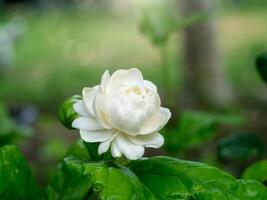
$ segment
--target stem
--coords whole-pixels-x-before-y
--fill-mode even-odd
[[[94,192],[92,187],[88,190],[87,194],[83,197],[83,200],[97,200],[97,194]]]
[[[122,156],[118,158],[114,161],[114,163],[115,165],[120,166],[126,166],[129,162],[130,161],[123,156]]]
[[[94,193],[86,199],[84,200],[98,200],[99,198],[98,199],[98,194],[96,193]]]
[[[173,106],[173,100],[172,95],[170,82],[171,78],[170,76],[171,70],[170,62],[169,61],[168,48],[167,41],[160,46],[161,63],[162,77],[162,79],[163,87],[166,104],[166,106],[171,107]]]

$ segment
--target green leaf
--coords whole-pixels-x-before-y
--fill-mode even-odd
[[[28,165],[23,156],[20,152],[16,147],[12,145],[8,145],[0,148],[0,200],[36,200],[43,199],[42,193],[37,185],[31,172]]]
[[[264,199],[267,194],[267,188],[257,181],[245,180],[237,180],[232,176],[214,167],[201,163],[176,159],[168,157],[154,157],[147,159],[133,161],[129,161],[127,166],[117,165],[116,162],[92,161],[86,161],[80,157],[80,148],[82,143],[75,143],[75,153],[69,152],[70,157],[65,158],[62,162],[54,182],[50,184],[46,191],[46,197],[50,200],[72,200],[95,199],[108,200],[112,199],[121,200],[159,200],[172,199],[189,200],[193,199],[206,200],[212,199],[228,200],[239,199],[237,200]],[[84,151],[84,144],[82,148]]]
[[[259,74],[262,79],[266,84],[267,82],[267,52],[265,52],[257,56],[256,61],[256,66]]]
[[[84,142],[80,139],[78,140],[72,145],[70,147],[66,155],[64,156],[67,157],[75,157],[80,159],[84,161],[87,161],[92,160],[91,156],[88,151],[86,147]]]
[[[216,114],[201,112],[184,112],[181,117],[177,128],[172,129],[168,129],[166,134],[165,141],[165,146],[166,150],[171,151],[179,151],[190,148],[198,146],[210,138],[215,134],[217,129],[219,125],[238,125],[242,124],[245,120],[238,115],[227,115]]]
[[[104,200],[109,199],[113,199],[124,200],[128,199],[145,200],[156,199],[154,195],[144,187],[142,183],[141,183],[133,172],[127,168],[122,168],[112,167],[102,166],[104,167],[99,167],[94,171],[92,179],[93,181],[94,191],[99,192],[99,197]]]
[[[73,106],[73,104],[77,102],[82,99],[82,97],[78,95],[75,95],[71,97],[66,99],[60,107],[58,117],[59,115],[59,119],[64,126],[70,129],[73,129],[71,125],[72,125],[73,120],[77,118],[78,116],[78,114],[74,111]]]
[[[237,134],[233,134],[224,138],[219,141],[217,150],[218,152],[218,156],[221,160],[226,161],[235,161],[242,162],[254,160],[261,158],[265,151],[265,146],[262,140],[258,136],[254,134],[243,133],[239,133]]]
[[[119,168],[115,166],[110,166],[102,162],[90,162],[90,163],[71,157],[67,157],[69,158],[65,158],[63,163],[61,166],[61,170],[58,176],[61,181],[58,181],[57,184],[50,185],[47,189],[47,199],[49,196],[51,200],[61,199],[70,200],[90,199],[90,197],[98,197],[95,199],[110,200],[108,199],[125,200],[149,200],[156,199],[153,194],[144,187],[142,183],[140,183],[136,175],[126,168]]]
[[[64,160],[59,164],[58,169],[53,177],[50,181],[49,185],[47,187],[45,192],[46,194],[46,199],[51,200],[60,199],[64,195],[65,195],[64,189],[65,185],[69,185],[74,184],[74,188],[77,184],[74,182],[68,182],[72,179],[68,179],[69,173],[68,174],[68,169],[65,165],[65,161]],[[70,147],[68,151],[64,157],[69,157],[78,159],[81,162],[87,162],[91,160],[91,158],[82,140],[78,140],[72,145]],[[81,179],[84,178],[82,177],[84,176],[77,177]],[[71,198],[71,197],[72,196],[68,197]]]
[[[232,176],[216,168],[201,163],[181,160],[167,157],[154,157],[148,159],[133,161],[129,164],[129,168],[136,174],[141,182],[159,199],[176,199],[189,200],[193,199],[206,200],[212,199],[228,200],[232,200],[236,199],[240,200],[259,199],[265,199],[267,196],[267,188],[258,182],[257,181],[243,180],[237,180]]]
[[[243,180],[244,179],[256,180],[263,183],[266,181],[267,181],[267,160],[264,160],[257,162],[248,167],[244,172],[242,176]]]

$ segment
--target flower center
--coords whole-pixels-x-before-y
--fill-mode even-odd
[[[136,86],[135,86],[131,88],[128,88],[126,91],[126,92],[128,95],[132,93],[133,93],[139,96],[141,95],[141,91],[140,87]]]

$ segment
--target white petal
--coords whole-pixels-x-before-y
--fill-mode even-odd
[[[141,158],[144,154],[144,147],[140,145],[137,145],[132,143],[128,140],[125,138],[124,134],[119,134],[114,140],[115,143],[118,149],[127,159],[131,160],[135,160]]]
[[[131,141],[131,142],[137,145],[141,145],[145,147],[158,148],[162,146],[164,142],[164,137],[160,134],[156,132],[157,133],[154,133],[146,135],[129,136],[126,137]]]
[[[93,108],[95,115],[95,116],[97,120],[103,127],[107,129],[111,129],[111,127],[108,122],[107,120],[108,116],[107,112],[106,111],[106,107],[103,95],[100,93],[98,93],[95,98],[94,102],[93,103]]]
[[[73,107],[74,111],[78,113],[80,115],[85,117],[89,116],[89,114],[86,107],[85,106],[82,100],[80,100],[74,104]]]
[[[154,91],[155,92],[157,92],[157,87],[154,83],[150,82],[152,81],[144,80],[144,84],[146,88],[147,87]]]
[[[164,127],[170,118],[171,117],[171,113],[169,109],[162,107],[160,107],[159,111],[146,121],[143,125],[140,132],[141,135],[144,135],[156,132],[160,130],[160,129]]]
[[[83,140],[87,142],[102,142],[106,140],[107,140],[112,137],[113,133],[113,131],[111,130],[94,131],[88,131],[80,130],[80,135]]]
[[[98,148],[98,154],[100,155],[108,151],[109,148],[112,141],[116,136],[118,134],[113,134],[112,137],[105,141],[101,142]]]
[[[110,75],[108,70],[106,71],[104,71],[106,72],[102,75],[100,87],[101,91],[105,93],[106,87],[110,78]]]
[[[112,142],[111,145],[111,151],[112,155],[114,158],[119,157],[121,157],[121,153],[118,148],[115,142]]]
[[[83,130],[94,131],[101,130],[105,129],[93,118],[89,117],[80,117],[76,119],[72,122],[72,127],[75,128]]]
[[[139,69],[133,68],[132,69],[126,70],[118,70],[114,72],[111,76],[106,89],[107,93],[113,92],[111,91],[117,90],[120,86],[125,85],[141,85],[143,82],[143,78],[142,74]]]
[[[134,79],[139,80],[143,80],[143,76],[140,70],[136,68],[130,68],[132,69],[128,69],[127,71],[130,77],[132,77]]]
[[[95,116],[93,108],[93,103],[98,90],[98,86],[96,86],[92,88],[87,87],[83,88],[82,94],[83,98],[83,102],[87,109],[89,113],[93,116]]]

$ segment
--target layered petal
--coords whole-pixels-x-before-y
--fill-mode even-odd
[[[164,142],[164,138],[158,132],[168,121],[171,116],[169,109],[161,107],[161,102],[158,94],[156,85],[149,81],[143,79],[142,73],[137,69],[133,68],[128,70],[118,70],[111,75],[106,71],[102,76],[100,84],[91,88],[85,87],[82,92],[83,99],[74,104],[73,109],[81,116],[73,121],[72,126],[80,130],[80,135],[83,140],[87,142],[99,142],[98,155],[105,153],[110,149],[113,157],[119,157],[123,155],[128,159],[133,160],[143,157],[145,147],[159,148]]]
[[[90,115],[87,110],[87,109],[84,104],[82,100],[80,100],[74,104],[73,107],[74,111],[78,113],[80,115],[86,117],[90,116]]]
[[[93,131],[90,131],[80,130],[80,135],[83,140],[87,142],[102,142],[107,140],[111,138],[114,133],[112,130]]]
[[[99,86],[96,86],[92,88],[87,87],[83,88],[82,94],[83,100],[83,102],[87,109],[90,115],[95,116],[94,110],[93,107],[93,103],[96,95],[99,89]]]
[[[114,142],[112,142],[111,145],[111,152],[112,156],[116,158],[117,157],[121,157],[122,154],[121,153],[116,143]]]
[[[110,79],[110,75],[108,70],[106,71],[105,71],[103,75],[102,75],[100,87],[101,90],[104,94],[106,91],[106,87]]]
[[[124,86],[141,85],[143,84],[143,78],[142,74],[138,69],[134,68],[127,70],[118,70],[112,74],[112,75],[110,78],[106,88],[107,93],[111,93],[112,92],[120,87]]]
[[[72,122],[72,127],[75,128],[83,130],[94,131],[102,130],[104,129],[102,125],[97,122],[94,118],[90,117],[80,117],[76,119]]]
[[[108,113],[106,109],[106,106],[104,98],[102,93],[97,93],[95,99],[93,103],[93,108],[95,115],[95,116],[97,120],[103,127],[107,129],[111,129],[111,126],[109,125],[108,118]]]
[[[137,135],[142,127],[142,126],[146,120],[150,119],[153,114],[160,108],[160,99],[157,93],[149,91],[149,93],[141,91],[144,93],[140,94],[127,94],[115,92],[113,94],[109,95],[105,98],[106,106],[105,110],[109,117],[108,118],[109,124],[113,127],[122,131],[130,135]],[[136,88],[130,88],[130,90],[134,90]],[[138,93],[140,91],[133,91]]]
[[[126,138],[124,134],[119,134],[115,137],[114,141],[118,151],[126,157],[127,159],[131,160],[135,160],[141,158],[144,154],[144,147],[140,145],[137,145],[131,142]],[[117,153],[116,151],[115,153]]]
[[[160,134],[158,132],[147,135],[139,135],[132,137],[134,136],[127,136],[128,139],[133,143],[137,145],[141,145],[145,147],[156,148],[158,148],[162,146],[164,142],[164,137]]]
[[[151,89],[152,91],[157,92],[157,87],[154,83],[150,82],[152,81],[144,80],[144,86],[147,88]]]
[[[101,142],[98,148],[98,154],[100,155],[108,151],[109,148],[113,139],[116,137],[117,133],[116,133],[112,135],[108,140]]]
[[[142,135],[144,135],[156,132],[163,128],[170,118],[171,117],[171,113],[169,109],[162,107],[160,107],[159,111],[155,113],[152,117],[146,120],[141,129],[139,134]]]

